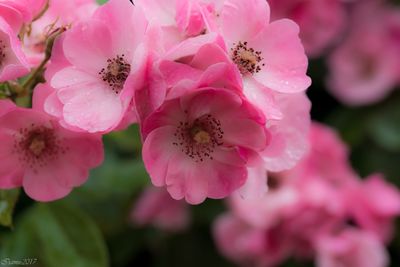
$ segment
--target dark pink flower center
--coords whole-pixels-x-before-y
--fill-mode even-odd
[[[265,64],[260,62],[263,60],[261,55],[261,51],[257,51],[250,47],[248,47],[248,42],[239,42],[238,44],[234,44],[234,46],[231,50],[231,56],[233,61],[238,67],[240,71],[243,75],[248,74],[253,74],[258,73]]]
[[[68,148],[63,146],[60,139],[56,137],[53,129],[42,126],[35,126],[35,124],[31,124],[30,127],[21,128],[18,133],[14,134],[14,153],[17,153],[20,161],[35,171],[38,167],[42,167],[46,166],[49,162],[56,159],[61,154],[65,154]]]
[[[192,123],[186,122],[182,122],[181,121],[174,134],[175,139],[173,145],[180,147],[181,151],[197,162],[201,162],[205,159],[213,159],[212,155],[216,147],[220,146],[224,143],[222,141],[224,133],[221,127],[221,124],[219,120],[208,114],[196,119]]]
[[[6,48],[6,46],[2,40],[0,40],[0,66],[2,66],[5,60],[6,56],[5,52]]]
[[[123,88],[125,82],[129,75],[131,69],[131,65],[125,60],[125,54],[120,55],[122,56],[118,55],[114,58],[107,60],[107,67],[102,69],[99,73],[103,81],[107,83],[110,88],[118,95]]]

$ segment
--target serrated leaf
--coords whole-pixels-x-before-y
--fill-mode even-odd
[[[68,205],[61,202],[48,204],[37,204],[26,213],[17,225],[15,231],[9,234],[3,244],[1,252],[1,259],[8,259],[11,261],[21,261],[25,259],[37,259],[35,266],[48,267],[104,267],[108,266],[108,257],[107,250],[102,235],[94,222],[83,212],[76,207]],[[4,261],[4,266],[12,266]]]
[[[12,217],[15,205],[18,199],[20,190],[18,189],[14,189],[10,190],[0,190],[0,225],[6,226],[7,227],[11,227],[12,225]]]

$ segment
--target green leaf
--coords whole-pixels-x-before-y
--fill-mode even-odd
[[[18,189],[15,189],[11,190],[0,190],[0,225],[11,227],[12,225],[12,216],[15,205],[18,199],[20,190]]]
[[[16,261],[22,261],[25,259],[37,259],[35,266],[48,267],[104,267],[108,266],[108,256],[106,247],[104,241],[100,232],[96,225],[87,215],[77,208],[66,204],[62,202],[47,204],[37,204],[25,213],[17,225],[15,232],[11,233],[5,240],[3,244],[0,258],[3,260],[4,266],[11,265],[4,262],[4,258]]]
[[[101,5],[107,2],[109,0],[97,0],[97,3]]]
[[[369,125],[368,130],[371,137],[375,142],[384,148],[390,151],[400,151],[400,103],[400,99],[395,99],[387,104],[372,116]]]

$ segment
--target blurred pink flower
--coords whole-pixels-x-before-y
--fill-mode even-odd
[[[245,183],[247,176],[247,165],[258,152],[264,149],[267,144],[269,137],[264,128],[265,120],[264,116],[248,102],[233,92],[220,88],[206,88],[189,91],[183,96],[166,101],[162,106],[148,117],[144,123],[143,130],[144,134],[143,159],[154,185],[159,186],[166,186],[171,195],[175,199],[185,198],[190,204],[197,204],[203,202],[206,197],[215,198],[224,198]]]
[[[19,108],[5,100],[0,100],[0,138],[2,145],[0,151],[0,188],[8,189],[22,186],[27,194],[32,198],[39,201],[50,201],[62,198],[69,194],[73,188],[79,186],[87,180],[89,169],[99,166],[103,159],[103,153],[101,140],[99,136],[71,132],[59,126],[58,122],[40,110]]]
[[[168,192],[164,189],[149,187],[142,193],[136,201],[132,210],[130,218],[132,222],[140,226],[147,225],[153,225],[161,230],[170,231],[181,231],[186,229],[190,221],[190,217],[188,204],[185,202],[172,199]]]
[[[314,57],[320,56],[322,54],[339,39],[346,25],[346,16],[345,7],[341,0],[267,0],[271,7],[271,12],[272,20],[287,18],[294,20],[300,26],[300,37],[305,48],[307,55]]]
[[[261,228],[256,228],[252,227],[236,217],[229,214],[222,214],[214,223],[213,228],[213,232],[216,244],[221,253],[241,266],[248,266],[271,267],[276,266],[285,259],[289,252],[289,248],[284,242],[284,237],[285,233],[278,228],[272,228],[268,231]]]
[[[364,267],[384,267],[388,266],[389,260],[388,255],[383,245],[374,236],[367,232],[355,229],[348,228],[336,235],[325,236],[320,238],[316,246],[317,254],[316,262],[318,267]]]
[[[135,88],[141,86],[147,59],[145,45],[143,44],[147,23],[140,10],[127,1],[111,0],[96,11],[92,18],[87,21],[78,24],[65,34],[62,44],[63,55],[57,62],[56,71],[50,66],[54,74],[50,79],[50,85],[55,89],[54,96],[49,96],[49,102],[45,103],[46,109],[49,113],[58,115],[63,125],[73,130],[78,130],[90,132],[108,132],[118,127],[130,108]],[[65,66],[65,59],[70,64]],[[59,45],[56,49],[60,49]]]
[[[329,75],[327,79],[327,84],[328,88],[332,94],[345,104],[352,106],[364,105],[374,103],[380,101],[390,93],[399,80],[400,66],[399,61],[400,55],[397,41],[392,36],[390,31],[391,25],[386,18],[393,15],[392,10],[367,1],[366,3],[359,3],[359,8],[356,13],[349,34],[336,50],[335,49],[328,59]],[[400,11],[397,15],[400,16]]]
[[[384,177],[378,174],[374,174],[361,181],[357,184],[347,189],[346,194],[346,200],[348,208],[348,214],[358,226],[370,232],[383,242],[389,242],[393,235],[393,223],[395,218],[400,215],[400,191],[394,186],[385,181]]]

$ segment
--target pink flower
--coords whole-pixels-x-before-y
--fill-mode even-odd
[[[201,203],[206,197],[215,198],[223,198],[244,184],[247,177],[247,165],[258,152],[267,146],[268,136],[264,128],[265,118],[249,103],[231,91],[219,88],[194,88],[181,97],[165,101],[163,105],[146,119],[143,126],[144,137],[143,160],[154,185],[159,186],[166,186],[171,195],[175,199],[185,198],[188,202],[194,204]]]
[[[130,110],[135,87],[140,87],[143,81],[144,69],[147,63],[145,44],[143,44],[147,23],[140,10],[128,1],[112,0],[99,8],[90,20],[78,24],[65,34],[62,45],[63,54],[69,65],[64,67],[60,65],[61,69],[56,72],[50,80],[50,84],[55,90],[57,101],[50,101],[45,103],[46,111],[53,114],[58,113],[62,124],[71,129],[90,132],[108,132],[118,127],[125,116]],[[62,56],[60,61],[65,63]]]
[[[389,259],[384,247],[373,235],[363,231],[349,228],[349,229],[344,230],[336,236],[329,236],[321,237],[317,245],[317,267],[341,267],[345,266],[358,267],[388,267]]]
[[[56,0],[51,0],[49,3],[49,7],[45,13],[37,20],[32,23],[29,34],[24,36],[23,45],[24,51],[32,65],[38,65],[43,60],[47,35],[59,27],[76,24],[79,20],[86,19],[92,15],[98,6],[95,0],[74,0],[70,1]]]
[[[231,59],[235,63],[242,74],[244,81],[245,87],[249,87],[248,91],[252,91],[254,87],[265,86],[275,91],[286,93],[300,92],[306,90],[311,83],[310,79],[306,74],[308,62],[304,53],[304,49],[298,36],[299,28],[293,21],[285,19],[280,20],[269,23],[269,19],[270,13],[268,3],[263,0],[252,0],[248,1],[236,0],[225,0],[221,15],[221,32],[226,42]]]
[[[375,174],[349,188],[346,192],[346,198],[349,215],[358,226],[372,233],[380,240],[387,243],[392,237],[395,218],[400,215],[400,191],[394,186],[387,183],[381,175]]]
[[[152,187],[149,187],[140,195],[138,200],[135,203],[131,213],[131,221],[141,226],[150,224],[162,230],[171,231],[181,231],[187,228],[190,221],[190,216],[188,206],[185,202],[172,199],[166,190]]]
[[[271,7],[271,15],[273,20],[285,18],[289,18],[295,21],[300,26],[300,37],[304,45],[307,54],[313,57],[320,56],[328,48],[336,42],[343,32],[344,28],[346,25],[345,7],[341,0],[267,0]]]
[[[398,81],[400,67],[398,58],[399,58],[398,42],[394,41],[388,31],[390,27],[386,19],[388,12],[381,7],[371,4],[357,13],[349,35],[344,41],[331,55],[328,60],[329,74],[327,81],[328,88],[332,94],[345,104],[352,106],[364,105],[378,102],[388,95]]]
[[[0,18],[0,82],[11,80],[21,77],[29,73],[29,69],[28,64],[24,55],[21,49],[21,44],[17,37],[17,33],[12,30],[12,29],[3,18]]]
[[[7,189],[22,186],[27,194],[32,198],[39,201],[50,201],[62,198],[69,194],[73,188],[79,186],[87,180],[89,169],[99,166],[103,159],[103,153],[101,139],[97,136],[71,132],[59,126],[58,122],[40,110],[19,108],[7,101],[0,100],[0,138],[2,145],[0,151],[0,188]]]
[[[241,266],[262,266],[266,267],[271,266],[276,266],[285,259],[289,252],[289,247],[283,242],[284,236],[284,232],[282,232],[277,228],[272,228],[267,231],[263,229],[251,227],[243,221],[229,213],[221,216],[214,222],[213,229],[213,233],[215,241],[219,250],[223,255],[237,263]]]

